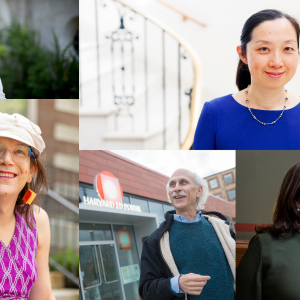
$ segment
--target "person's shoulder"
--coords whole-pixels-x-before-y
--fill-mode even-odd
[[[159,240],[160,232],[160,228],[158,228],[150,234],[144,241],[144,245],[147,244],[153,247],[153,248],[157,247]]]
[[[145,242],[149,244],[150,244],[155,247],[158,243],[160,239],[163,235],[165,232],[169,230],[171,220],[168,217],[168,221],[166,220],[161,223],[159,227],[155,230],[145,239],[144,244]]]
[[[227,106],[231,101],[232,103],[233,97],[232,99],[232,94],[231,94],[216,98],[205,103],[208,106],[212,109],[214,110],[218,110],[222,109]]]
[[[47,212],[42,208],[35,205],[33,205],[33,207],[35,214],[36,226],[37,226],[39,241],[39,245],[43,242],[44,238],[46,240],[48,240],[48,237],[50,237],[50,229],[49,218]]]
[[[225,222],[228,226],[229,224],[229,220],[222,214],[218,212],[214,211],[202,211],[203,216],[205,216],[207,218],[214,218],[216,221],[224,223]]]
[[[276,238],[274,238],[270,232],[263,232],[265,233],[261,233],[257,234],[250,240],[249,245],[259,245],[262,249],[262,247],[265,248],[269,246],[273,243]]]
[[[33,207],[35,214],[36,222],[39,223],[49,223],[49,218],[47,212],[42,208],[36,205],[33,205]]]

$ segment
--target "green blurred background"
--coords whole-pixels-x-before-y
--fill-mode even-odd
[[[79,63],[77,54],[70,50],[74,45],[74,41],[62,48],[54,31],[52,29],[52,36],[53,40],[52,47],[46,47],[41,44],[41,39],[40,34],[36,29],[31,29],[25,25],[20,24],[16,18],[12,18],[10,24],[0,29],[0,76],[3,85],[3,89],[7,99],[24,99],[28,98],[49,99],[79,99]]]

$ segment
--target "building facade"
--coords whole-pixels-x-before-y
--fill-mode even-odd
[[[79,190],[79,204],[80,212],[79,217],[80,273],[80,297],[85,300],[98,299],[116,300],[121,299],[126,300],[139,299],[138,288],[140,272],[140,260],[143,242],[163,221],[165,212],[175,209],[167,200],[166,187],[169,177],[108,151],[80,151]],[[222,200],[210,195],[204,210],[217,210],[226,215],[235,215],[235,206]]]
[[[213,195],[235,204],[236,202],[236,170],[237,169],[233,168],[210,176],[209,176],[205,178],[207,180],[209,188],[209,192]]]

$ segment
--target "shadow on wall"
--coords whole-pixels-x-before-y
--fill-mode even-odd
[[[53,37],[53,50],[49,50],[41,46],[39,33],[35,30],[30,29],[25,25],[20,24],[15,18],[7,27],[0,29],[0,77],[2,81],[4,93],[8,99],[24,99],[28,98],[53,99],[57,98],[64,99],[79,99],[79,66],[78,57],[74,50],[70,51],[71,48],[74,49],[73,41],[62,50],[54,31],[52,31]],[[66,28],[68,35],[72,31],[76,37],[76,24],[78,24],[78,18],[71,20]]]

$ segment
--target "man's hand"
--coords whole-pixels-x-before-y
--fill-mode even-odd
[[[209,280],[212,278],[209,276],[203,276],[196,274],[192,273],[188,273],[190,274],[183,275],[179,277],[179,288],[186,293],[190,295],[200,295],[203,289],[207,282],[207,280]]]

